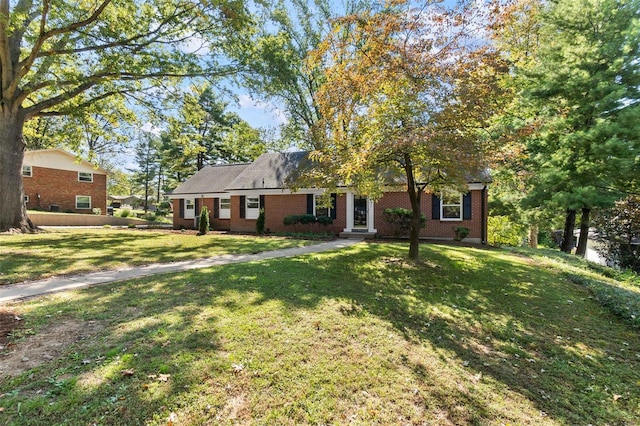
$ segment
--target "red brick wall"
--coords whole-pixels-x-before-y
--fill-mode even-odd
[[[107,213],[107,182],[106,175],[100,174],[93,174],[93,182],[78,182],[78,172],[32,166],[32,177],[23,177],[24,194],[29,196],[28,209],[38,208],[49,211],[51,205],[59,205],[59,212],[72,211],[78,213],[92,213],[92,209],[76,209],[76,195],[91,196],[91,208],[100,208],[103,215]],[[38,201],[37,194],[41,195]]]
[[[455,234],[454,228],[459,227],[467,227],[470,231],[466,238],[481,239],[482,233],[482,227],[484,222],[481,214],[482,208],[482,191],[478,190],[472,190],[472,215],[470,220],[456,220],[458,221],[432,219],[432,194],[422,194],[421,201],[421,211],[426,217],[426,224],[425,228],[421,230],[421,237],[432,238],[443,238],[447,239],[454,238]],[[383,219],[383,211],[388,208],[402,207],[407,209],[411,209],[408,194],[404,192],[391,192],[385,194],[375,205],[375,211],[376,229],[380,235],[393,235],[393,227]]]
[[[288,194],[286,195],[265,195],[264,200],[265,206],[265,229],[271,232],[301,232],[309,230],[317,232],[332,232],[338,235],[346,226],[346,194],[337,194],[337,217],[332,225],[326,227],[297,225],[296,227],[283,225],[283,220],[287,215],[296,214],[305,214],[307,210],[307,194]],[[422,194],[421,209],[427,219],[426,226],[421,232],[421,237],[428,238],[440,238],[449,239],[455,236],[454,228],[460,226],[469,228],[470,232],[467,238],[480,240],[482,236],[482,227],[485,222],[487,213],[485,209],[485,221],[481,217],[482,205],[482,191],[476,190],[472,191],[472,216],[471,220],[445,221],[432,219],[432,203],[431,194]],[[256,219],[240,219],[240,196],[231,196],[231,219],[213,219],[213,199],[205,199],[199,202],[199,209],[204,202],[211,212],[211,221],[213,229],[240,232],[254,233],[256,229]],[[388,192],[374,206],[375,224],[379,235],[393,236],[393,227],[384,221],[383,216],[384,209],[398,207],[410,209],[408,195],[404,192]],[[174,200],[174,227],[194,228],[194,219],[180,219],[179,200]]]
[[[288,195],[269,195],[265,196],[265,228],[272,232],[304,232],[308,231],[317,232],[330,232],[338,234],[345,228],[346,222],[346,215],[345,211],[346,203],[346,198],[344,194],[338,196],[336,200],[337,204],[337,216],[332,225],[323,226],[318,224],[312,225],[284,225],[284,218],[289,215],[295,214],[299,215],[307,213],[307,194],[292,194]]]

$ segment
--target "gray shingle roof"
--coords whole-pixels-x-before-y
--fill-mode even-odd
[[[238,177],[249,165],[247,164],[235,164],[231,165],[207,165],[192,176],[172,191],[172,195],[210,193],[219,193],[224,192],[228,185]]]
[[[287,152],[283,153],[268,153],[262,155],[252,163],[234,180],[227,186],[227,190],[273,189],[278,189],[285,188],[288,181],[304,162],[307,157],[308,152]]]

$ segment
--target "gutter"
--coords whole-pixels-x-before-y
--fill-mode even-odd
[[[481,225],[481,244],[487,245],[487,237],[488,229],[487,231],[488,222],[486,214],[487,212],[487,185],[484,185],[482,192],[481,215],[482,220]]]

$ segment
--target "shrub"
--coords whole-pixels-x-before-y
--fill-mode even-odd
[[[260,209],[258,217],[256,223],[256,231],[258,235],[264,235],[265,231],[265,213],[264,209]]]
[[[119,215],[120,217],[125,218],[129,217],[131,214],[131,210],[127,209],[122,209],[121,211],[120,209]]]
[[[199,230],[198,235],[206,235],[209,229],[209,212],[207,207],[203,206],[200,213],[199,224]]]
[[[383,211],[383,217],[385,221],[393,226],[393,232],[396,237],[407,236],[411,228],[411,224],[413,217],[412,211],[407,209],[398,207],[399,208],[388,208]],[[426,218],[424,214],[421,214],[421,228],[424,228],[426,224]]]
[[[316,218],[317,223],[321,224],[321,225],[325,226],[333,224],[333,218],[332,218],[329,216],[321,216]]]
[[[93,214],[96,215],[101,215],[102,211],[101,208],[93,208],[92,211]]]
[[[144,218],[146,220],[152,222],[156,221],[157,215],[154,213],[147,213]]]
[[[488,221],[488,244],[499,247],[504,246],[511,246],[515,247],[520,246],[525,235],[526,229],[522,226],[510,220],[508,216],[489,216]]]
[[[316,218],[314,215],[310,214],[299,215],[299,222],[304,225],[316,223]]]
[[[454,239],[457,241],[461,241],[468,236],[470,230],[466,227],[455,227],[454,230],[455,235]]]
[[[317,224],[325,226],[333,224],[333,219],[328,216],[323,216],[317,217],[311,214],[305,214],[301,215],[286,215],[283,221],[284,225],[289,226],[294,226],[298,224],[307,225],[312,225]]]

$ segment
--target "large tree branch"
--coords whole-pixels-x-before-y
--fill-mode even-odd
[[[161,37],[165,35],[164,31],[165,27],[173,21],[188,13],[190,9],[177,10],[172,14],[161,21],[153,30],[146,33],[133,36],[127,39],[108,42],[104,42],[90,46],[86,46],[73,49],[58,49],[43,51],[39,52],[38,57],[44,57],[102,51],[116,47],[130,47],[137,51],[154,43],[163,44],[176,44],[188,40],[192,35],[187,35],[181,38],[165,42],[161,41]],[[185,27],[189,27],[189,24],[193,22],[196,18],[192,18],[184,23]],[[139,40],[145,40],[140,43],[135,43]],[[89,34],[84,35],[89,36]]]
[[[72,81],[64,82],[51,82],[52,86],[54,83],[58,86],[76,86],[58,95],[34,104],[24,110],[28,118],[46,115],[46,110],[55,106],[63,103],[99,84],[106,81],[138,81],[162,77],[167,78],[191,78],[207,76],[209,77],[213,76],[220,77],[231,75],[236,71],[233,66],[213,72],[201,73],[161,72],[141,73],[137,73],[123,72],[119,73],[113,72],[107,73],[107,72],[86,77],[81,84]],[[20,100],[20,102],[24,101],[28,96],[26,93]]]
[[[33,64],[37,58],[45,42],[52,37],[72,32],[91,24],[97,20],[112,0],[104,0],[93,12],[89,17],[83,20],[69,24],[65,27],[61,27],[46,31],[46,23],[48,14],[49,4],[48,0],[44,0],[42,13],[40,23],[40,33],[32,48],[28,57],[19,63],[19,70],[18,75],[14,77],[7,91],[7,96],[13,96],[18,88],[21,78],[25,76],[30,70]],[[9,0],[0,0],[4,2]]]

